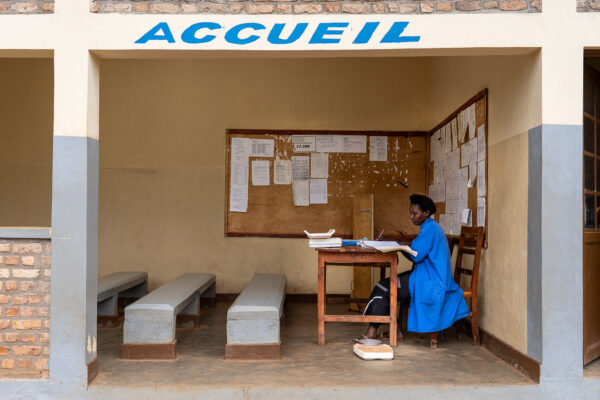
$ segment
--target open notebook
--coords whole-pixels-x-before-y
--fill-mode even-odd
[[[364,240],[359,243],[365,247],[373,248],[379,251],[384,252],[399,251],[403,251],[416,257],[418,253],[410,248],[409,246],[405,245],[401,245],[394,241],[370,241]]]

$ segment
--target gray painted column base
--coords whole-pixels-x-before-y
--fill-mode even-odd
[[[529,130],[528,248],[527,330],[528,340],[528,355],[541,362],[540,377],[551,386],[564,379],[578,382],[583,375],[583,294],[582,277],[583,255],[582,196],[583,134],[581,125],[544,125]],[[568,396],[564,398],[577,398],[577,396]],[[554,395],[550,389],[548,396]]]
[[[98,140],[85,137],[55,136],[53,144],[52,193],[52,264],[50,314],[51,314],[50,337],[51,348],[49,367],[51,380],[66,385],[86,387],[88,382],[88,364],[92,362],[96,356],[97,331],[96,327],[97,317],[98,201]]]

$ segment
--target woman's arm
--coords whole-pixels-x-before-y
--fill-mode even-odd
[[[433,245],[433,231],[430,226],[421,226],[421,230],[416,238],[412,242],[410,247],[417,252],[417,256],[408,255],[410,261],[417,263],[422,262],[428,255],[432,249]]]
[[[413,259],[411,255],[401,250],[402,251],[400,251],[403,256],[408,260],[412,262],[413,262]]]

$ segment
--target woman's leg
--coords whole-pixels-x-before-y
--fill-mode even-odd
[[[362,315],[389,315],[390,309],[390,279],[387,278],[377,283],[373,289],[368,302]],[[398,275],[397,283],[398,285],[397,297],[399,302],[410,298],[410,294],[408,286],[409,277],[412,271],[407,271]],[[370,338],[374,338],[380,323],[370,323],[366,334],[365,335]]]
[[[377,283],[372,291],[368,302],[362,315],[385,315],[389,314],[390,305],[389,296],[389,291],[390,279],[388,278]],[[366,333],[364,334],[369,338],[375,338],[377,334],[377,329],[380,324],[378,323],[370,323]]]

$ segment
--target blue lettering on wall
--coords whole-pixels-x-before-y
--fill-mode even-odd
[[[223,27],[219,24],[211,22],[202,22],[194,24],[189,27],[182,33],[181,38],[183,42],[192,44],[205,43],[209,42],[216,38],[216,36],[208,34],[200,38],[196,37],[196,33],[201,29],[205,28],[211,30],[219,29]]]
[[[150,40],[165,40],[169,43],[175,43],[175,40],[167,23],[165,22],[160,22],[154,27],[135,42],[136,43],[144,44]],[[159,31],[163,31],[163,35],[158,35]]]
[[[353,42],[355,44],[363,44],[368,43],[379,24],[379,22],[367,22],[363,27]]]
[[[270,43],[275,44],[289,44],[294,42],[298,40],[307,28],[308,23],[300,23],[296,24],[295,28],[287,39],[283,39],[280,37],[283,29],[285,27],[285,23],[276,23],[271,30],[267,39]]]
[[[262,30],[266,29],[264,25],[256,23],[242,23],[231,28],[225,35],[225,40],[230,43],[235,44],[242,45],[250,43],[255,41],[259,39],[259,35],[251,35],[246,38],[240,38],[239,35],[242,30],[247,29]]]
[[[413,42],[417,42],[420,40],[420,36],[401,36],[404,30],[409,23],[407,22],[394,22],[386,34],[383,38],[380,43],[394,43]]]
[[[350,24],[346,22],[347,23],[319,23],[314,33],[309,42],[311,44],[334,44],[340,42],[340,38],[326,38],[325,35],[341,35],[344,31],[341,29],[330,29],[333,28],[345,28]]]
[[[218,23],[205,21],[192,24],[181,33],[181,42],[189,44],[203,44],[215,40],[218,36],[216,31],[224,31],[224,26]],[[245,45],[254,42],[262,38],[257,32],[268,29],[263,24],[251,22],[235,25],[224,33],[224,40],[229,43],[237,45]],[[308,43],[309,45],[318,44],[339,44],[346,29],[350,24],[346,22],[320,22],[316,27]],[[299,41],[307,31],[310,23],[296,23],[292,31],[285,39],[282,35],[287,23],[274,23],[270,30],[266,39],[271,45],[287,45]],[[392,22],[392,24],[379,43],[396,43],[419,42],[421,37],[402,35],[410,22],[402,21]],[[167,22],[159,22],[134,43],[143,44],[153,41],[175,43],[175,39]],[[371,42],[375,33],[380,28],[381,22],[364,22],[352,43],[356,45],[367,44]]]

